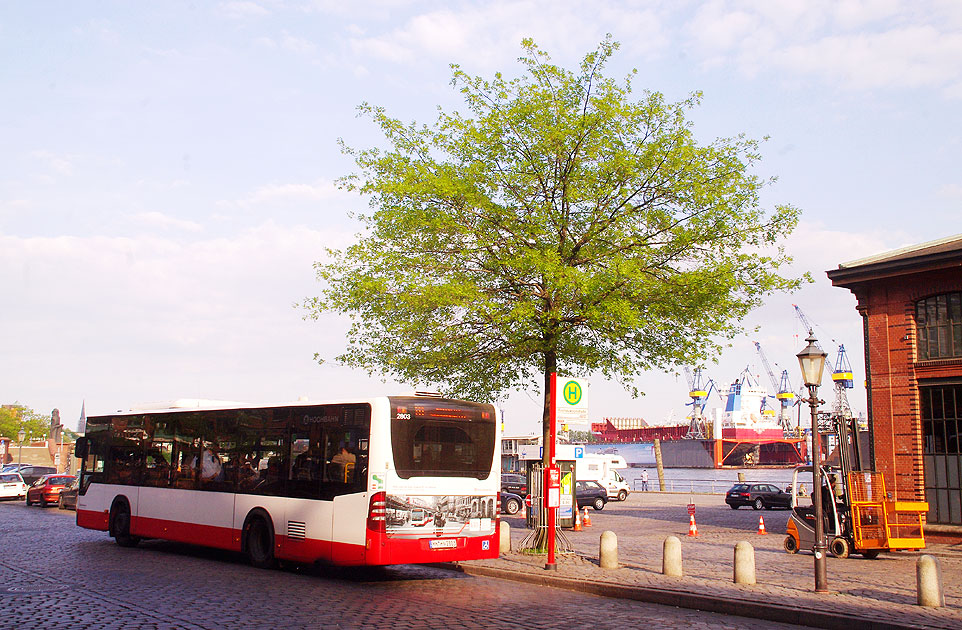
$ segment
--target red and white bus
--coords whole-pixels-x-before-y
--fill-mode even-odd
[[[500,458],[496,410],[490,405],[421,395],[323,403],[303,402],[273,406],[235,406],[223,403],[215,408],[170,408],[87,417],[86,436],[78,440],[77,456],[83,459],[76,517],[78,526],[109,532],[121,546],[133,546],[145,538],[163,539],[244,552],[255,566],[272,567],[277,560],[344,565],[381,565],[493,558],[498,556]]]

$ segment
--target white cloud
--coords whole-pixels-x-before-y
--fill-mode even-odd
[[[587,5],[562,5],[541,0],[515,2],[466,3],[413,15],[390,31],[360,36],[357,28],[349,29],[352,54],[400,64],[423,63],[428,60],[446,63],[457,62],[487,69],[499,67],[517,57],[521,40],[530,35],[544,49],[551,52],[556,62],[564,64],[578,60],[601,41],[608,32],[625,35],[615,37],[634,55],[643,57],[667,49],[668,40],[661,12],[646,7],[614,2],[598,2]]]
[[[284,31],[281,38],[281,46],[287,50],[299,54],[309,55],[314,53],[317,48],[315,44],[303,38],[298,37]]]
[[[343,193],[331,181],[319,180],[314,183],[269,184],[258,188],[248,195],[239,199],[218,201],[218,205],[228,207],[271,206],[269,205],[296,203],[308,203],[331,200],[337,198],[356,199],[356,195]]]
[[[180,219],[155,211],[137,213],[133,218],[137,223],[150,228],[175,229],[193,232],[199,232],[204,228],[199,224],[193,221]]]
[[[75,156],[64,155],[44,150],[38,150],[30,152],[30,157],[40,161],[50,170],[58,174],[68,176],[73,174],[74,166]]]
[[[766,72],[789,73],[784,79],[807,77],[810,81],[827,82],[849,89],[896,89],[932,87],[955,91],[962,77],[962,34],[959,30],[958,10],[935,2],[907,3],[890,0],[853,0],[845,2],[740,2],[717,0],[700,7],[685,26],[690,44],[706,69],[730,64],[749,77]]]
[[[801,74],[831,77],[839,83],[859,88],[891,88],[936,87],[948,84],[962,75],[962,34],[945,34],[930,26],[914,26],[873,34],[862,34],[826,37],[819,40],[790,46],[774,53],[771,58],[774,64]]]
[[[938,189],[937,195],[942,198],[957,202],[962,202],[962,185],[956,184],[946,184]]]
[[[222,2],[217,7],[217,11],[221,14],[229,18],[238,20],[259,17],[270,14],[270,11],[260,4],[256,2],[248,1],[232,1],[230,2]]]
[[[323,256],[325,247],[340,247],[350,241],[347,234],[264,224],[235,235],[189,242],[156,236],[129,238],[88,237],[24,238],[0,235],[0,286],[4,286],[5,308],[0,311],[0,344],[19,360],[0,363],[0,378],[5,390],[37,409],[68,408],[86,397],[89,409],[117,408],[140,401],[192,397],[256,400],[291,400],[302,394],[323,392],[312,356],[318,350],[331,357],[342,349],[344,324],[334,316],[319,323],[302,321],[302,312],[292,305],[319,291],[311,265]]]

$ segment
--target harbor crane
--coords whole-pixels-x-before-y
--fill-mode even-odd
[[[843,344],[839,346],[836,362],[832,376],[835,388],[835,399],[833,405],[833,416],[847,420],[852,418],[852,411],[848,399],[846,390],[854,388],[854,379],[852,369]]]
[[[839,419],[850,419],[853,414],[848,399],[847,390],[854,388],[854,379],[852,369],[843,344],[839,344],[835,365],[832,376],[835,393],[835,398],[833,403],[832,416]],[[814,326],[804,314],[798,306],[793,304],[794,308],[799,319],[810,331],[814,331]]]
[[[792,407],[794,406],[796,396],[791,386],[789,377],[788,370],[783,370],[781,376],[780,381],[776,381],[776,377],[760,343],[756,341],[754,345],[760,357],[764,367],[769,376],[778,401],[780,405],[780,410],[778,415],[779,423],[787,434],[792,433]]]
[[[684,366],[684,371],[689,387],[689,396],[691,400],[692,411],[688,437],[696,439],[706,439],[711,437],[704,411],[705,404],[712,390],[718,391],[712,379],[704,380],[702,368],[695,368],[694,374],[688,366]],[[721,392],[717,393],[721,398]]]

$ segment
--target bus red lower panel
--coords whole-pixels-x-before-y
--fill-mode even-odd
[[[468,560],[497,558],[499,554],[497,533],[488,536],[445,538],[440,539],[428,538],[398,538],[379,535],[368,531],[368,548],[364,564],[372,565],[406,564],[463,561]],[[442,547],[438,545],[454,545],[450,547]]]
[[[332,543],[328,541],[311,539],[299,539],[281,535],[275,535],[275,558],[307,563],[330,560],[332,556]],[[363,564],[363,548],[361,548]]]
[[[77,525],[81,527],[102,531],[107,531],[109,527],[109,513],[106,511],[78,510],[77,511]]]
[[[131,517],[131,535],[147,538],[155,538],[236,551],[240,551],[240,532],[236,532],[231,528],[181,522],[143,517]]]

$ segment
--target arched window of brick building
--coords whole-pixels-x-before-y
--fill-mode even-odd
[[[962,293],[954,292],[921,299],[916,302],[917,350],[917,361],[954,357],[962,357]]]

